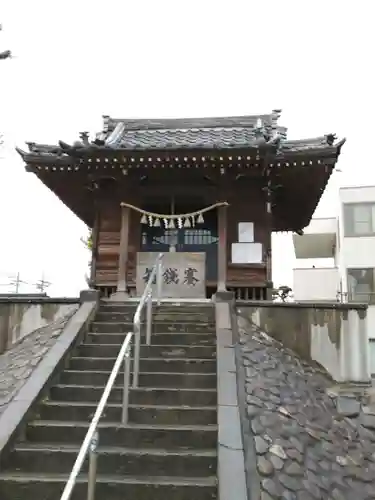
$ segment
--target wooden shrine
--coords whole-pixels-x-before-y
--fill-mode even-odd
[[[49,188],[83,221],[91,228],[93,242],[91,276],[92,286],[101,290],[106,297],[117,291],[132,295],[139,294],[140,281],[147,271],[143,255],[161,252],[182,252],[189,260],[189,254],[200,254],[205,263],[202,276],[205,296],[210,296],[217,291],[233,291],[239,298],[266,299],[272,286],[271,235],[272,231],[288,231],[301,232],[309,223],[338,158],[344,140],[337,141],[334,134],[303,140],[287,140],[287,129],[279,125],[280,109],[269,114],[226,118],[173,119],[115,119],[104,116],[103,130],[90,140],[88,132],[81,132],[79,141],[71,145],[60,141],[58,145],[28,143],[28,151],[18,150],[26,164],[27,171],[32,172]],[[170,257],[182,262],[182,256]]]

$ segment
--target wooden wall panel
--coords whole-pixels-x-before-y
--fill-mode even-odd
[[[238,265],[234,265],[228,264],[227,281],[227,285],[231,287],[240,286],[265,286],[265,267],[261,266],[256,267],[250,265],[244,266]]]
[[[121,219],[121,207],[102,206],[100,209],[100,221],[98,239],[98,246],[96,268],[96,276],[95,285],[117,285],[120,241]],[[140,217],[135,211],[130,211],[129,230],[129,240],[127,270],[127,276],[128,284],[135,285],[136,277],[136,259],[140,244],[141,232]]]
[[[140,221],[141,217],[137,212],[131,210],[130,215],[129,244],[128,251],[127,276],[128,284],[135,286],[136,280],[136,271],[137,253],[140,249],[141,233],[141,225]]]
[[[120,206],[114,207],[106,205],[100,207],[100,218],[98,240],[95,285],[113,285],[117,284],[118,265],[120,238],[121,212]]]
[[[227,198],[229,204],[228,211],[227,248],[228,264],[227,277],[228,285],[233,286],[265,286],[267,280],[266,276],[267,260],[268,251],[270,247],[271,236],[263,192],[256,188],[252,189],[249,187],[248,192],[240,194],[234,190]],[[231,261],[231,247],[232,243],[238,242],[238,222],[254,222],[254,241],[262,243],[263,247],[264,265],[258,265],[252,266],[248,264],[242,266],[237,264],[232,266]]]

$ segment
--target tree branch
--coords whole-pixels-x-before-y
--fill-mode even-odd
[[[12,54],[10,50],[5,50],[7,51],[0,52],[0,60],[4,60],[12,57]]]
[[[3,60],[8,59],[12,57],[12,54],[10,50],[5,50],[7,51],[0,52],[0,60]],[[2,26],[0,23],[0,31],[2,31]]]

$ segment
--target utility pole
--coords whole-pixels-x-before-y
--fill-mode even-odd
[[[36,288],[40,293],[44,293],[45,289],[49,287],[52,283],[44,279],[44,274],[42,274],[42,278],[33,285],[36,287]]]
[[[20,273],[18,272],[15,278],[12,278],[9,284],[9,286],[15,287],[15,293],[17,294],[19,293],[19,289],[21,284],[28,284],[28,283],[20,279]]]

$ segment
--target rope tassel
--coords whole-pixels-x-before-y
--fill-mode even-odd
[[[162,219],[165,227],[166,228],[175,228],[177,223],[178,227],[195,227],[195,223],[201,224],[204,223],[204,219],[203,214],[218,207],[230,206],[227,202],[219,202],[200,210],[189,213],[172,215],[168,214],[160,214],[146,211],[133,205],[123,202],[122,201],[121,206],[129,208],[141,214],[141,224],[147,224],[151,227],[160,227]]]

